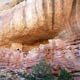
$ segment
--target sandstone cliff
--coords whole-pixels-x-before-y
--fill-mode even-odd
[[[80,7],[80,1],[78,0],[77,1],[75,0],[57,0],[26,0],[28,1],[24,1],[9,9],[4,11],[0,12],[0,46],[5,46],[10,47],[12,43],[19,43],[23,45],[25,44],[27,45],[34,46],[31,44],[35,43],[40,42],[47,39],[53,38],[57,36],[60,38],[66,39],[71,38],[72,40],[80,37]]]

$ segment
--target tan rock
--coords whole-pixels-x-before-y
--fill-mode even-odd
[[[20,43],[24,45],[24,44],[29,45],[27,44],[32,44],[33,46],[33,43],[41,41],[52,38],[54,38],[54,37],[59,35],[59,33],[65,31],[64,35],[63,33],[62,35],[64,39],[66,39],[70,38],[70,39],[78,37],[80,37],[79,32],[80,32],[79,21],[80,23],[79,17],[79,13],[80,9],[79,6],[79,2],[78,0],[75,4],[78,6],[73,5],[74,4],[73,0],[64,0],[64,2],[61,1],[63,0],[54,0],[56,1],[52,0],[26,0],[28,1],[24,1],[17,5],[7,10],[5,10],[1,12],[0,13],[0,44],[1,46],[13,43]],[[72,7],[74,6],[74,8]],[[76,11],[75,9],[76,7]],[[66,36],[67,38],[65,38]],[[67,34],[69,35],[66,35]]]

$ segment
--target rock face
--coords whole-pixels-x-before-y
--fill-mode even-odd
[[[24,0],[9,0],[5,1],[0,1],[0,12],[6,10],[7,10],[13,7],[23,1]]]
[[[75,37],[75,35],[76,33],[76,37],[80,37],[79,34],[80,36],[80,26],[79,28],[80,20],[80,9],[79,7],[80,1],[78,0],[75,2],[75,0],[66,0],[68,1],[64,0],[63,1],[61,0],[26,0],[28,1],[24,1],[14,7],[9,9],[5,11],[0,12],[0,44],[1,46],[8,45],[10,47],[11,44],[14,43],[19,43],[24,45],[25,44],[31,44],[35,42],[40,41],[51,38],[55,38],[53,37],[57,36],[61,38],[62,36],[65,39],[63,36],[66,35],[67,38],[69,38],[71,37],[72,40],[72,38],[71,36]],[[63,33],[64,32],[66,33]],[[61,36],[58,36],[59,35]]]
[[[44,58],[51,65],[54,73],[57,73],[55,72],[59,71],[60,68],[64,68],[70,71],[71,72],[80,70],[80,44],[76,45],[70,45],[70,43],[66,43],[66,42],[60,39],[52,39],[54,40],[49,40],[49,43],[45,45],[43,45],[41,44],[40,46],[29,51],[24,53],[25,52],[22,52],[19,50],[1,49],[0,50],[0,69],[4,67],[6,69],[14,70],[19,69],[28,69],[26,70],[32,69],[32,66],[36,65],[40,60]]]

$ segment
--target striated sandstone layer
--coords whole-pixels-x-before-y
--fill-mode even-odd
[[[24,1],[11,8],[7,10],[1,11],[0,14],[0,46],[5,47],[9,47],[14,43],[19,43],[23,45],[24,45],[23,47],[24,49],[26,44],[26,48],[27,47],[29,43],[30,45],[28,46],[33,47],[33,43],[38,42],[42,43],[42,41],[48,39],[56,37],[56,36],[63,39],[67,39],[69,38],[73,40],[74,39],[80,38],[80,7],[80,1],[78,0],[60,0],[26,0],[28,1]],[[35,44],[34,46],[36,46]]]
[[[80,69],[80,44],[76,45],[71,45],[71,44],[64,41],[60,39],[52,39],[54,40],[49,40],[49,43],[45,45],[42,44],[38,47],[31,50],[27,52],[22,52],[18,50],[2,49],[0,49],[0,69],[4,69],[2,68],[14,71],[17,69],[19,70],[20,69],[26,69],[28,73],[30,70],[31,72],[32,67],[36,65],[36,63],[37,65],[39,61],[44,58],[47,62],[48,63],[51,65],[53,73],[55,73],[56,74],[59,70],[60,68],[64,68],[70,72],[79,71]]]

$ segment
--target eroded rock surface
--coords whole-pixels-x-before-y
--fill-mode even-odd
[[[71,71],[75,71],[80,70],[80,45],[71,45],[60,39],[52,39],[54,40],[49,40],[49,43],[45,45],[42,45],[42,44],[37,48],[35,48],[27,52],[21,52],[20,50],[12,51],[14,50],[4,49],[0,49],[0,69],[2,65],[3,66],[7,69],[15,70],[18,69],[27,69],[27,70],[32,68],[32,66],[36,65],[39,61],[40,59],[45,58],[48,63],[50,63],[53,69],[53,73],[57,73],[57,72],[61,67],[66,69],[70,71],[71,73]]]
[[[17,5],[7,10],[5,10],[1,12],[0,13],[0,44],[1,46],[8,45],[8,47],[10,47],[12,42],[13,43],[16,42],[24,44],[22,45],[26,44],[29,44],[37,42],[43,40],[55,37],[56,35],[57,37],[60,32],[62,33],[60,37],[64,36],[62,31],[64,31],[65,28],[66,33],[64,34],[68,33],[67,34],[66,36],[70,38],[70,36],[73,36],[74,39],[76,33],[76,35],[78,34],[77,38],[79,35],[80,37],[79,33],[80,35],[80,29],[79,25],[80,21],[79,15],[80,11],[79,4],[79,0],[76,1],[76,3],[72,0],[63,0],[65,2],[62,2],[62,0],[27,0],[28,1],[24,1]],[[66,39],[64,37],[62,38]],[[72,37],[71,38],[72,40]]]

